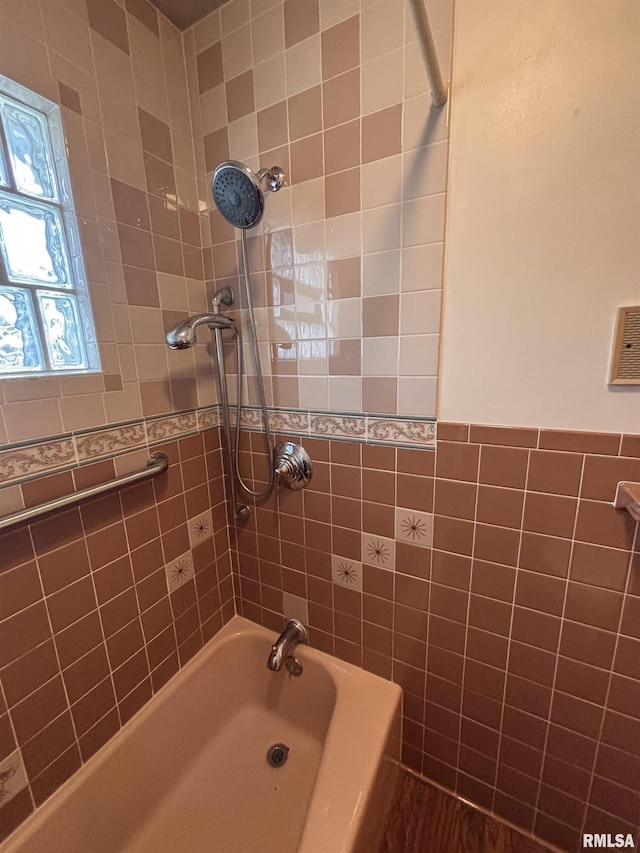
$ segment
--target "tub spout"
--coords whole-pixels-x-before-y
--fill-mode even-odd
[[[284,631],[278,638],[272,647],[268,658],[267,667],[269,670],[276,671],[280,670],[285,659],[292,651],[295,646],[299,643],[307,641],[308,637],[307,629],[300,621],[293,619],[288,622]]]

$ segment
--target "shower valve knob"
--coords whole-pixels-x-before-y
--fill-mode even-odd
[[[311,480],[313,471],[311,459],[305,450],[299,445],[292,442],[283,442],[275,447],[274,454],[274,468],[278,483],[294,490],[298,490],[307,486]]]

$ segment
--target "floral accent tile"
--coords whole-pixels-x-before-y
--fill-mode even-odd
[[[197,412],[197,417],[198,425],[200,430],[210,429],[219,426],[221,423],[220,410],[218,405],[202,409]]]
[[[241,425],[248,429],[259,430],[263,430],[263,421],[261,409],[254,409],[243,407],[241,411]]]
[[[307,627],[309,621],[308,608],[308,602],[304,598],[285,592],[283,594],[283,614],[286,619],[297,619]]]
[[[0,764],[0,807],[5,805],[22,790],[27,786],[27,777],[21,753],[19,749],[17,749],[7,756]]]
[[[415,510],[402,508],[397,507],[395,511],[395,536],[398,541],[403,541],[415,545],[425,547],[431,547],[433,539],[433,514],[421,512]]]
[[[332,554],[332,578],[334,583],[358,591],[362,591],[362,564],[363,563]]]
[[[58,439],[35,443],[27,446],[8,448],[0,453],[0,483],[7,484],[34,476],[51,472],[61,468],[77,464],[76,451],[72,437]]]
[[[213,525],[211,511],[209,510],[188,520],[187,524],[188,528],[190,548],[193,549],[197,545],[211,538],[213,534]]]
[[[198,420],[196,412],[190,412],[161,418],[147,422],[146,426],[149,443],[156,443],[179,436],[183,436],[198,431]]]
[[[76,445],[79,461],[83,462],[96,459],[104,456],[108,456],[146,446],[146,434],[143,422],[133,424],[128,424],[110,429],[94,431],[76,436]]]
[[[416,445],[427,447],[431,446],[435,447],[435,422],[427,421],[386,418],[369,418],[367,422],[367,441]]]
[[[305,434],[309,432],[309,413],[303,412],[280,410],[270,410],[268,413],[270,427],[272,431],[299,434]]]
[[[333,414],[312,414],[310,418],[310,435],[364,439],[366,435],[366,418],[347,415]]]
[[[390,570],[395,570],[395,540],[384,537],[365,533],[362,536],[362,561],[367,564]]]
[[[194,569],[192,552],[189,550],[168,563],[165,568],[168,590],[171,593],[188,581],[194,577]]]

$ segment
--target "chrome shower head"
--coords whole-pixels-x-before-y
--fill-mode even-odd
[[[233,226],[243,229],[251,228],[260,221],[264,208],[264,198],[262,182],[266,181],[267,188],[271,191],[277,191],[284,183],[284,171],[276,165],[270,169],[261,169],[256,176],[245,164],[231,160],[222,163],[215,169],[212,180],[212,193],[215,204],[220,212]]]
[[[199,325],[207,324],[211,330],[216,328],[223,329],[235,328],[235,320],[222,314],[200,314],[189,317],[177,325],[166,334],[166,341],[169,347],[176,350],[185,349],[194,346],[197,342],[196,333],[196,329]]]

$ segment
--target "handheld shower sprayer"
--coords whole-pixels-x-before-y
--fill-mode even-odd
[[[188,318],[171,330],[165,338],[171,349],[185,349],[196,344],[196,328],[204,324],[214,331],[226,464],[228,477],[230,506],[233,518],[247,518],[250,513],[249,506],[235,502],[235,480],[249,496],[260,499],[270,494],[277,481],[296,489],[304,487],[310,481],[312,470],[311,461],[303,449],[290,443],[281,444],[276,449],[272,443],[259,352],[253,303],[249,279],[246,230],[258,224],[264,211],[264,188],[273,192],[280,190],[285,183],[285,172],[278,166],[260,169],[256,175],[245,164],[230,160],[220,164],[214,171],[211,188],[216,207],[228,222],[241,230],[241,243],[244,289],[256,384],[269,460],[269,470],[266,486],[260,490],[252,489],[244,480],[239,467],[242,411],[243,350],[240,323],[219,312],[220,305],[231,306],[235,302],[232,288],[224,287],[213,297],[212,314],[199,314]],[[233,443],[222,337],[224,329],[232,329],[236,340],[237,368],[235,442]]]
[[[168,345],[171,349],[178,350],[189,348],[193,346],[197,343],[196,328],[201,325],[205,324],[211,329],[230,329],[235,327],[235,321],[234,319],[218,313],[205,313],[191,316],[187,318],[168,332],[166,335],[166,340]]]

